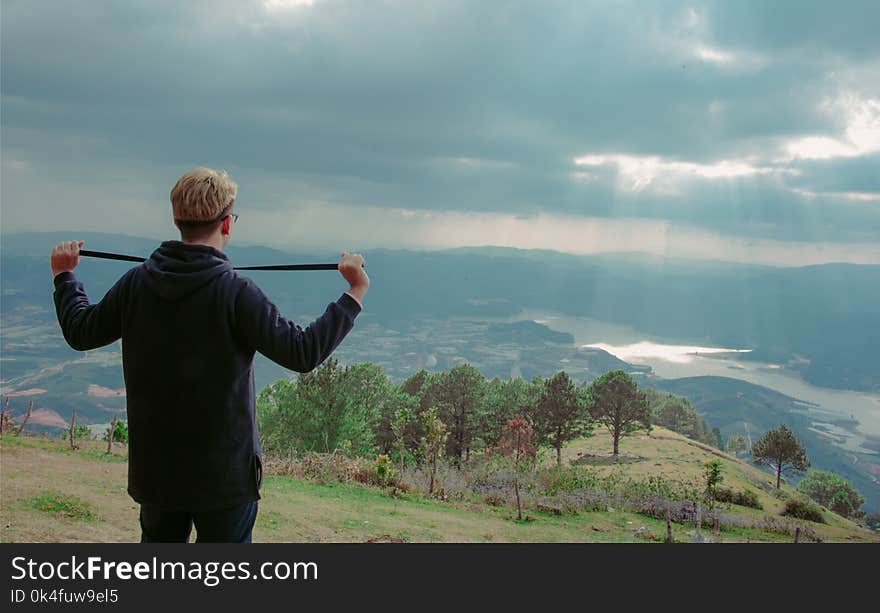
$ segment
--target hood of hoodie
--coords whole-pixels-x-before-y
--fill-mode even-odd
[[[146,273],[145,277],[148,287],[164,299],[173,302],[180,301],[195,292],[218,276],[233,269],[227,255],[215,248],[205,245],[184,243],[176,240],[170,240],[162,243],[143,264]]]

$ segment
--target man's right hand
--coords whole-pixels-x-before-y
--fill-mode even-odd
[[[350,284],[349,294],[361,303],[370,285],[370,281],[368,276],[364,269],[365,265],[365,260],[362,255],[343,252],[338,267],[342,275]]]
[[[50,256],[50,266],[53,278],[62,272],[71,272],[78,266],[80,259],[79,252],[84,244],[84,241],[67,241],[57,244],[52,250]]]

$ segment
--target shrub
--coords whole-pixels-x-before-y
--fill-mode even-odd
[[[809,496],[812,500],[844,517],[856,519],[864,514],[859,507],[864,503],[864,499],[858,491],[847,481],[833,473],[824,471],[812,471],[798,484],[798,490]]]
[[[295,454],[291,452],[285,453],[270,453],[263,454],[262,461],[264,475],[301,476],[300,463]]]
[[[6,432],[12,432],[15,427],[15,422],[11,416],[5,411],[0,414],[0,420],[2,420],[2,424],[0,424],[0,430],[5,433]]]
[[[704,464],[704,477],[706,486],[705,495],[708,500],[716,500],[717,491],[723,479],[721,473],[722,463],[718,460],[712,460]]]
[[[754,492],[750,490],[743,490],[735,491],[729,488],[718,488],[715,492],[715,499],[719,502],[727,503],[761,510],[763,507],[759,500],[758,495]]]
[[[329,482],[345,482],[355,480],[356,473],[364,467],[362,460],[348,458],[340,454],[308,453],[299,462],[298,476],[324,483]],[[372,472],[368,467],[367,472]]]
[[[128,443],[128,430],[127,423],[121,420],[117,420],[113,438],[114,442],[124,443]],[[102,440],[109,441],[110,425],[102,436]]]
[[[363,484],[393,490],[407,491],[408,489],[401,481],[392,475],[392,462],[388,455],[382,454],[377,457],[375,462],[372,466],[363,465],[356,469],[352,476],[353,480]]]
[[[87,425],[81,424],[77,424],[74,429],[74,439],[91,439],[92,435],[90,427]],[[68,428],[60,431],[58,434],[58,438],[63,440],[70,438],[70,429]]]
[[[553,467],[540,472],[539,477],[539,490],[548,495],[553,496],[558,494],[574,492],[597,487],[599,480],[597,473],[575,466],[573,467]]]
[[[377,457],[374,469],[375,476],[378,483],[383,486],[388,484],[392,478],[392,466],[390,456],[383,454]]]
[[[501,494],[497,492],[490,492],[484,495],[483,499],[485,503],[491,506],[503,506],[506,502],[506,497]]]
[[[814,503],[802,500],[792,499],[787,502],[781,514],[782,515],[819,523],[825,523],[821,509]]]

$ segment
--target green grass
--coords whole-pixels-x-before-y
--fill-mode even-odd
[[[659,520],[623,512],[599,512],[559,516],[527,510],[528,521],[516,521],[516,509],[475,504],[442,502],[412,494],[392,498],[379,489],[352,483],[332,483],[324,484],[287,477],[268,477],[265,482],[258,526],[266,536],[279,536],[282,540],[363,541],[385,535],[408,542],[629,542],[650,536],[659,540],[665,533],[665,523]],[[678,540],[689,540],[688,527],[675,526]],[[265,517],[262,508],[271,509]],[[639,528],[644,528],[639,538]]]
[[[90,521],[96,518],[91,509],[91,505],[74,495],[68,495],[52,490],[37,495],[30,498],[25,501],[28,506],[43,512],[62,516],[69,519]]]

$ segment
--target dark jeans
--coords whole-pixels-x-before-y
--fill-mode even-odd
[[[142,530],[141,543],[187,543],[194,524],[197,532],[197,542],[230,543],[252,543],[252,533],[258,510],[258,500],[237,507],[207,512],[187,512],[166,510],[154,505],[142,505],[140,512],[140,523]]]

